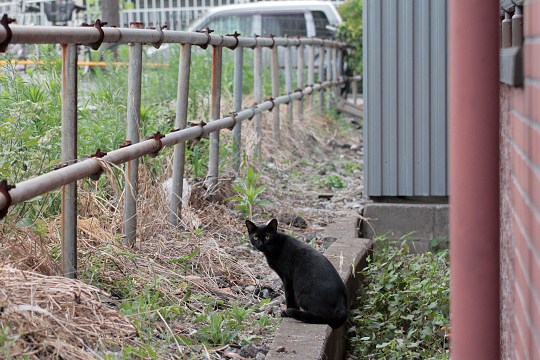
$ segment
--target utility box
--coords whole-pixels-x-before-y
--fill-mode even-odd
[[[363,20],[364,26],[364,126],[366,195],[372,198],[383,197],[448,197],[448,154],[447,67],[448,61],[447,0],[365,0]]]

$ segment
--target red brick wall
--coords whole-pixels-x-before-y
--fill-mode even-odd
[[[502,276],[501,280],[502,298],[502,353],[504,359],[540,359],[540,0],[528,0],[524,7],[524,32],[525,36],[524,51],[525,85],[521,88],[513,88],[503,85],[501,91],[501,263]]]

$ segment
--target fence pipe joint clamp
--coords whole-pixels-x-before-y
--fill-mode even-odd
[[[274,98],[273,97],[269,97],[264,100],[266,101],[270,101],[272,104],[271,108],[268,111],[272,112],[275,106]]]
[[[232,132],[236,124],[236,117],[238,114],[238,113],[234,111],[233,110],[230,114],[231,119],[232,117],[233,123],[228,129]]]
[[[119,148],[124,148],[128,146],[132,145],[132,141],[130,140],[125,140],[121,145],[120,143]]]
[[[16,187],[15,185],[9,185],[5,179],[0,181],[0,193],[5,196],[6,202],[4,208],[0,210],[0,219],[2,219],[7,215],[8,211],[9,208],[12,202],[12,199],[8,191]]]
[[[211,36],[210,34],[215,31],[213,30],[208,27],[204,28],[206,29],[198,30],[196,30],[196,32],[201,33],[203,33],[207,35],[207,42],[204,44],[199,44],[199,46],[203,49],[207,49],[208,46],[211,41]]]
[[[269,36],[272,41],[272,45],[268,48],[273,49],[275,45],[275,38],[274,40],[275,35],[271,34]]]
[[[256,109],[258,104],[256,102],[254,103],[253,104],[251,108],[253,112],[252,113],[251,117],[250,117],[247,119],[251,121],[255,115],[256,113]]]
[[[201,135],[195,138],[198,141],[200,141],[204,135],[204,126],[208,125],[205,123],[207,122],[201,121],[198,123],[190,123],[190,126],[193,127],[199,127],[203,130],[202,131]]]
[[[160,25],[160,23],[155,24],[157,25],[156,27],[152,27],[150,28],[156,30],[160,33],[160,37],[159,40],[152,44],[155,47],[153,48],[159,49],[161,46],[164,40],[164,35],[165,37],[163,30],[167,28],[167,25]]]
[[[158,145],[158,149],[154,152],[149,154],[150,156],[156,158],[159,153],[162,150],[163,146],[161,139],[165,137],[166,136],[162,134],[158,131],[157,133],[152,136],[146,138],[146,140],[148,140],[152,139],[156,141]]]
[[[91,158],[94,158],[99,159],[107,155],[107,153],[105,152],[103,152],[98,148],[95,153],[90,155]],[[90,176],[90,179],[97,181],[100,177],[103,172],[103,167],[102,169],[100,165],[100,170],[94,174]]]
[[[235,45],[228,47],[231,50],[235,50],[237,47],[239,43],[239,39],[238,38],[241,34],[236,31],[232,34],[226,34],[226,36],[232,36],[234,37],[236,41]]]
[[[102,43],[104,39],[104,32],[102,28],[102,26],[106,26],[107,22],[103,22],[99,19],[98,19],[92,24],[83,23],[81,26],[86,27],[92,27],[96,28],[99,32],[99,37],[97,41],[93,43],[87,44],[87,46],[88,46],[94,50],[98,50]]]
[[[258,44],[258,40],[257,39],[261,36],[257,34],[254,34],[255,43],[251,48],[251,49],[255,49],[256,48]]]
[[[12,37],[12,32],[9,26],[9,24],[16,21],[15,19],[9,18],[7,14],[4,14],[1,19],[0,21],[0,25],[2,25],[5,29],[6,33],[6,37],[3,42],[0,43],[0,53],[2,53],[6,51]]]

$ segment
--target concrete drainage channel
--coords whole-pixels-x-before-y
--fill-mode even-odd
[[[362,280],[360,273],[366,265],[367,255],[371,252],[373,244],[371,240],[359,238],[359,234],[371,238],[382,235],[388,240],[395,241],[399,243],[405,239],[412,243],[415,252],[424,252],[440,245],[448,246],[448,212],[449,208],[447,204],[391,204],[369,203],[364,206],[363,216],[351,214],[332,224],[325,231],[325,237],[336,239],[325,252],[326,255],[338,271],[348,288],[349,300],[349,307],[354,304],[358,289]],[[343,360],[347,338],[346,326],[334,331],[327,325],[314,325],[302,323],[292,319],[285,318],[275,337],[266,358],[270,360],[285,359],[319,360]]]
[[[347,337],[346,326],[333,331],[328,325],[320,325],[306,324],[286,317],[278,330],[266,358],[267,360],[286,359],[300,359],[304,360],[327,359],[343,359]],[[358,227],[359,219],[356,214],[351,214],[332,224],[325,230],[325,237],[336,239],[325,252],[326,255],[338,271],[348,289],[349,301],[349,308],[354,302],[356,294],[362,280],[359,274],[366,264],[366,257],[371,252],[372,241],[358,238],[359,231]]]

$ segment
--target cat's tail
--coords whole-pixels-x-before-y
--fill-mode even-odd
[[[324,317],[319,315],[312,312],[291,308],[287,308],[284,315],[306,323],[317,324],[328,324],[332,329],[336,329],[342,326],[346,322],[347,318],[347,313],[345,312],[339,314],[335,314],[338,316],[330,317]]]

